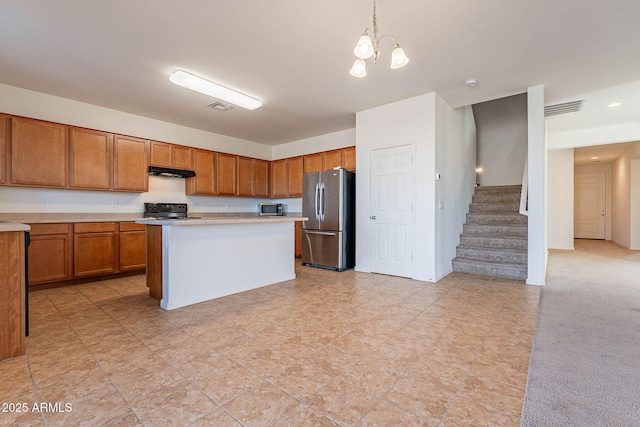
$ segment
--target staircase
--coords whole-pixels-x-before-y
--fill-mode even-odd
[[[528,245],[527,216],[519,214],[520,195],[522,186],[477,187],[473,197],[457,250],[456,257],[453,261],[453,271],[488,276],[525,280],[527,276],[527,251]]]

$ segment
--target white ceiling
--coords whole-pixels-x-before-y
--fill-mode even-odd
[[[379,33],[394,35],[412,61],[400,70],[389,70],[391,43],[383,40],[381,60],[375,65],[368,63],[368,76],[358,80],[347,73],[353,61],[353,46],[365,27],[372,25],[372,4],[370,0],[326,0],[319,2],[295,0],[121,0],[99,1],[75,0],[0,0],[0,83],[20,87],[265,144],[274,145],[355,127],[355,113],[394,101],[435,91],[454,108],[524,92],[528,87],[544,83],[547,103],[635,80],[640,76],[640,2],[636,0],[517,0],[377,0]],[[237,107],[223,113],[206,106],[212,99],[169,83],[168,76],[177,69],[188,71],[263,100],[264,106],[251,112]],[[466,87],[464,83],[470,76],[480,79],[477,88]]]
[[[584,147],[574,149],[574,165],[578,166],[587,165],[606,164],[611,163],[631,148],[634,142],[629,142],[625,143],[622,143],[603,145]],[[598,157],[595,159],[592,157]]]

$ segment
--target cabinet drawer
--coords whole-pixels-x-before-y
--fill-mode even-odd
[[[120,223],[119,224],[119,231],[121,232],[134,231],[145,231],[146,229],[146,225],[142,224],[137,224],[133,222],[122,222]]]
[[[74,233],[89,233],[112,232],[116,232],[116,223],[112,222],[103,222],[105,223],[99,222],[101,223],[78,223],[74,224]]]
[[[40,235],[65,234],[69,233],[71,224],[65,223],[50,223],[46,224],[29,224],[31,228],[30,233],[31,236]]]

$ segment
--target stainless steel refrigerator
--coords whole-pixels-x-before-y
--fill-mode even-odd
[[[302,214],[309,219],[303,222],[302,241],[302,264],[341,271],[353,268],[355,264],[355,173],[341,169],[336,169],[319,172],[303,173],[303,189]]]

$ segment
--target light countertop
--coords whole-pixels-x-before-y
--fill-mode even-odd
[[[147,218],[134,221],[139,224],[154,225],[188,226],[199,225],[239,224],[260,223],[289,222],[305,221],[309,218],[298,216],[252,216],[240,215],[236,216],[227,215],[223,216],[215,216],[198,218],[182,219],[155,219]]]
[[[0,221],[0,232],[24,231],[28,231],[31,229],[28,225],[20,223],[14,222]]]

